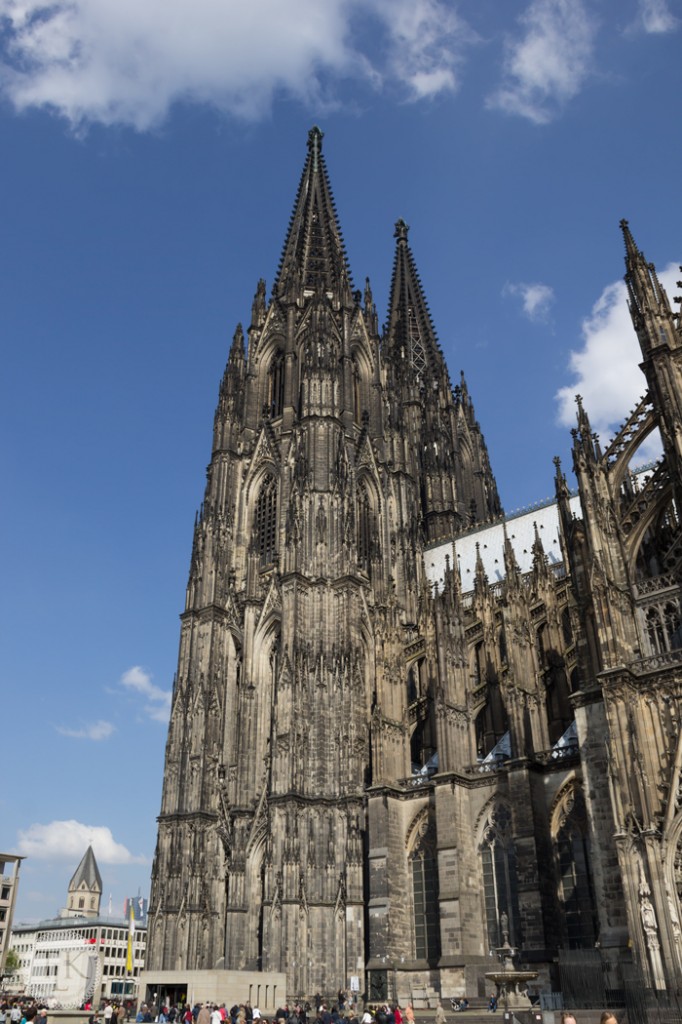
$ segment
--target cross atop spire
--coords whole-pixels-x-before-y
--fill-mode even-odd
[[[298,298],[300,288],[304,296],[322,292],[344,303],[352,301],[352,281],[322,150],[323,132],[315,125],[308,133],[307,154],[274,287],[274,293],[279,296],[289,295]]]

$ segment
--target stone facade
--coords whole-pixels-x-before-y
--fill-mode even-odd
[[[368,280],[363,293],[353,289],[317,129],[313,131],[271,299],[259,281],[246,340],[238,326],[220,389],[204,503],[197,518],[174,690],[150,908],[149,970],[255,970],[287,972],[289,996],[335,991],[355,976],[372,999],[483,994],[492,953],[510,941],[548,986],[559,948],[595,948],[614,965],[631,946],[653,988],[669,986],[679,974],[682,873],[682,746],[678,722],[681,683],[679,486],[682,478],[682,337],[679,318],[623,223],[632,315],[642,348],[647,393],[604,453],[600,450],[580,402],[573,446],[579,502],[556,463],[556,505],[531,524],[504,518],[484,441],[464,377],[452,388],[402,221],[398,221],[388,320],[381,333]],[[632,460],[642,440],[658,427],[664,458],[649,474],[633,474]],[[500,543],[499,574],[491,581],[485,567],[487,542]],[[468,578],[463,579],[460,554],[475,551]],[[557,522],[556,546],[548,541],[550,512]],[[525,529],[526,549],[514,547]]]

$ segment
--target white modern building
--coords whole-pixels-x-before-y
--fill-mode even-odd
[[[147,926],[135,926],[132,938],[132,971],[127,971],[127,954],[131,926],[125,917],[107,917],[99,915],[102,883],[93,852],[89,848],[70,882],[66,907],[57,918],[29,924],[17,924],[12,931],[12,946],[20,960],[19,974],[14,980],[13,989],[44,1000],[50,1005],[68,1008],[79,1007],[88,999],[96,1005],[103,999],[136,999],[139,975],[144,966]]]
[[[9,940],[10,936],[21,862],[24,857],[8,854],[0,853],[0,974],[4,974],[5,964],[7,952],[10,947]]]

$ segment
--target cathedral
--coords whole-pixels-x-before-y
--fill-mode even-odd
[[[388,314],[382,330],[369,283],[355,291],[317,127],[313,129],[271,296],[259,280],[247,332],[237,326],[219,391],[205,494],[195,526],[168,737],[149,915],[148,969],[285,972],[289,998],[354,988],[371,1000],[398,999],[424,1005],[456,995],[484,996],[501,952],[537,973],[537,989],[554,991],[570,978],[570,962],[595,965],[608,990],[622,989],[624,965],[633,964],[644,987],[660,992],[678,988],[682,974],[682,636],[680,630],[682,442],[682,321],[623,221],[629,307],[641,348],[644,396],[604,450],[579,399],[573,441],[574,494],[555,459],[556,500],[526,515],[504,517],[484,439],[464,376],[453,386],[435,332],[404,222],[398,220]],[[663,457],[646,471],[635,470],[639,445],[658,430]]]

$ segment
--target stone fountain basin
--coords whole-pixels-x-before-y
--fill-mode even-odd
[[[522,983],[537,979],[538,971],[527,971],[510,969],[497,971],[489,972],[485,974],[486,979],[494,982],[500,990],[500,996],[504,1001],[505,1009],[529,1009],[531,1005],[530,999],[526,991],[520,991],[519,987]]]

